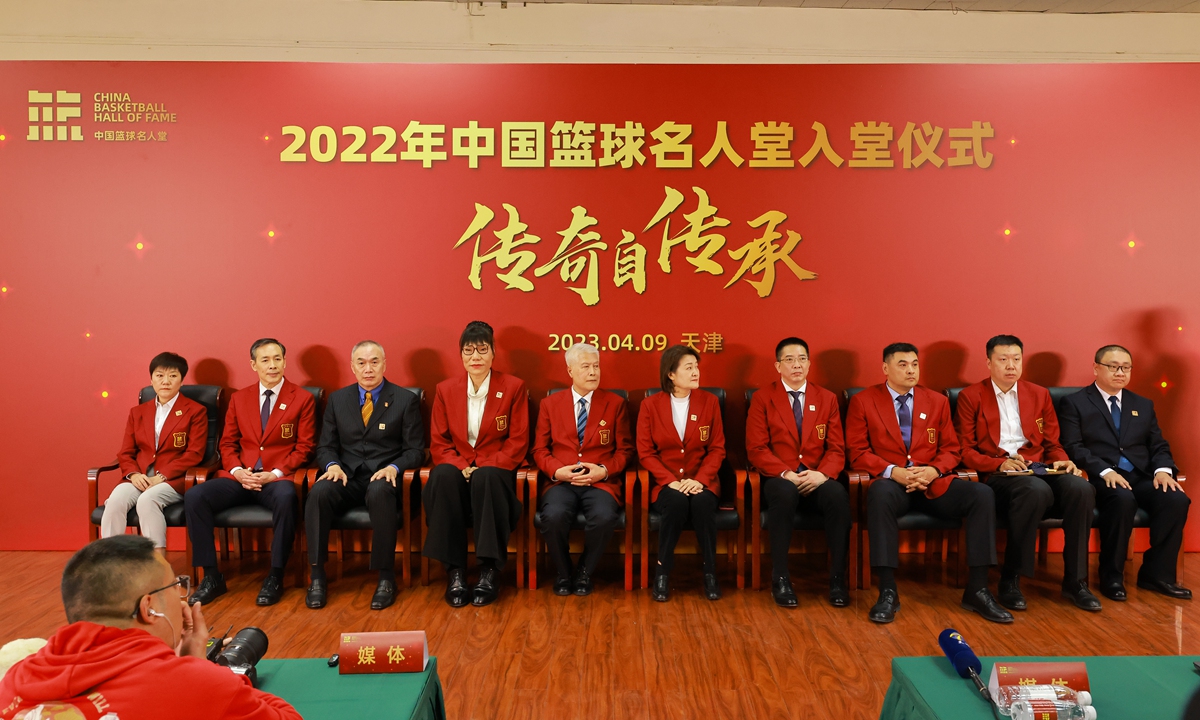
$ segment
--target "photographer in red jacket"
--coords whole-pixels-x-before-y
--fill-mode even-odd
[[[183,600],[188,594],[190,578],[176,575],[148,538],[120,534],[90,543],[72,557],[63,573],[61,592],[69,625],[56,632],[43,649],[12,667],[0,683],[0,717],[4,720],[32,717],[80,717],[88,719],[155,720],[165,717],[181,720],[217,718],[255,720],[298,719],[302,717],[287,702],[253,688],[249,679],[205,660],[205,646],[209,635],[199,605],[189,607]]]

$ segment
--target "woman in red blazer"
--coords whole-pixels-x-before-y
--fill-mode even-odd
[[[430,450],[434,466],[422,493],[429,528],[422,555],[443,562],[449,579],[444,599],[453,607],[463,607],[469,599],[474,606],[488,605],[498,597],[498,574],[506,559],[509,536],[518,523],[523,507],[516,494],[516,469],[525,462],[529,444],[529,411],[526,387],[520,379],[492,370],[495,353],[493,328],[482,321],[469,322],[459,339],[465,374],[438,383],[432,410]],[[468,525],[473,525],[477,561],[481,567],[477,584],[468,592],[466,578]]]
[[[131,409],[118,459],[123,478],[105,502],[100,535],[106,537],[125,533],[127,512],[136,506],[140,531],[165,553],[166,545],[166,522],[162,508],[183,501],[183,483],[187,471],[202,461],[207,443],[207,412],[204,406],[183,396],[180,391],[188,369],[187,361],[176,353],[164,352],[154,357],[150,364],[151,385],[157,397]]]
[[[641,464],[649,473],[652,507],[662,518],[659,534],[658,563],[652,588],[652,598],[665,603],[669,594],[669,575],[673,565],[673,552],[685,525],[690,519],[702,554],[705,596],[712,601],[721,598],[715,572],[716,550],[716,514],[720,491],[718,470],[725,456],[723,428],[719,402],[715,396],[700,389],[699,354],[689,347],[678,345],[665,350],[660,365],[660,382],[663,392],[648,396],[641,404],[636,443]]]

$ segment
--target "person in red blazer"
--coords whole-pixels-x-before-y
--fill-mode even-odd
[[[702,555],[704,592],[709,601],[720,599],[720,591],[716,578],[716,512],[721,491],[718,471],[725,457],[723,425],[719,400],[712,394],[700,389],[699,354],[689,346],[677,345],[665,350],[660,363],[660,384],[662,392],[647,396],[641,406],[638,422],[637,445],[640,463],[650,474],[650,497],[653,510],[660,514],[658,562],[652,587],[652,597],[659,602],[667,601],[675,547],[686,523],[691,522]]]
[[[600,353],[595,346],[579,343],[564,352],[572,388],[551,394],[541,401],[533,449],[533,458],[540,472],[553,483],[541,493],[542,530],[556,574],[554,592],[558,595],[589,595],[592,590],[592,575],[608,544],[619,518],[623,474],[633,455],[633,442],[624,398],[600,389]],[[570,530],[579,512],[585,516],[585,543],[577,572],[573,576],[569,547]]]
[[[1034,575],[1036,538],[1039,523],[1053,505],[1063,518],[1064,542],[1063,594],[1083,610],[1101,611],[1101,604],[1087,586],[1087,551],[1096,493],[1060,445],[1058,419],[1049,392],[1040,386],[1021,380],[1023,344],[1015,335],[997,335],[986,343],[987,365],[990,377],[959,391],[955,420],[962,452],[962,464],[978,473],[980,479],[993,489],[999,515],[1007,518],[1008,538],[997,596],[1000,604],[1012,610],[1025,610],[1028,604],[1019,587],[1019,575]],[[1057,473],[1013,475],[1007,473],[1027,473],[1032,471]]]
[[[187,360],[175,353],[163,352],[150,361],[151,385],[157,395],[154,399],[135,406],[130,412],[118,459],[123,478],[106,500],[101,525],[101,537],[107,537],[125,533],[128,510],[136,506],[141,532],[165,553],[166,545],[166,524],[163,507],[182,501],[186,471],[202,462],[207,444],[207,412],[204,406],[183,396],[180,391],[188,370]]]
[[[516,494],[516,471],[525,461],[529,446],[529,408],[527,391],[522,380],[491,369],[495,355],[494,332],[489,324],[473,320],[463,331],[459,344],[466,374],[438,383],[432,410],[430,450],[434,466],[421,493],[429,527],[422,554],[446,565],[448,581],[445,599],[452,607],[463,607],[469,598],[474,606],[490,605],[498,596],[498,575],[506,560],[508,540],[522,513],[522,505]],[[477,560],[481,567],[477,585],[468,593],[466,578],[468,524],[473,524]]]
[[[862,390],[850,400],[846,422],[846,443],[852,469],[872,475],[866,498],[871,566],[879,574],[880,596],[868,615],[873,622],[891,623],[900,606],[894,571],[899,563],[898,518],[911,510],[950,520],[962,519],[965,524],[967,561],[970,572],[961,605],[994,622],[1011,623],[1014,617],[997,603],[987,586],[988,568],[996,563],[994,494],[988,486],[956,478],[955,472],[961,456],[947,397],[920,386],[917,347],[907,343],[894,343],[884,348],[882,369],[887,382]]]
[[[823,515],[831,560],[829,600],[836,607],[848,606],[850,599],[846,574],[851,516],[848,490],[839,479],[845,468],[845,453],[839,406],[833,393],[807,380],[811,364],[807,342],[797,337],[789,337],[777,343],[775,368],[781,378],[752,395],[746,423],[746,450],[749,463],[762,474],[761,486],[767,509],[772,561],[772,592],[777,605],[794,609],[799,604],[788,573],[788,552],[797,508]]]
[[[294,542],[297,501],[292,475],[308,461],[315,444],[315,401],[311,393],[285,379],[286,348],[274,337],[256,340],[250,347],[251,365],[260,381],[235,392],[230,401],[220,445],[221,467],[216,477],[196,486],[184,496],[187,524],[193,547],[193,563],[204,569],[204,577],[191,599],[205,605],[226,592],[226,584],[218,568],[214,540],[214,515],[233,506],[257,504],[273,512],[272,566],[256,600],[259,606],[273,605],[282,598],[284,570]]]

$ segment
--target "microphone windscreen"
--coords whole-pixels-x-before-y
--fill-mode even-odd
[[[938,644],[961,678],[969,678],[972,668],[977,674],[982,672],[982,665],[975,653],[956,630],[947,628],[939,635]]]

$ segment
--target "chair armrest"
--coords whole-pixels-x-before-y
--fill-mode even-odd
[[[636,487],[639,481],[638,472],[636,465],[636,461],[631,461],[625,471],[625,505],[629,514],[636,505]],[[631,520],[627,520],[627,527],[631,522]]]
[[[652,479],[648,470],[642,469],[637,470],[638,477],[638,481],[641,487],[640,496],[640,506],[645,514],[649,509],[651,489],[650,484]]]
[[[518,470],[518,489],[519,491],[522,480],[524,481],[525,497],[528,505],[532,512],[536,513],[537,501],[540,495],[540,474],[538,469],[524,466]]]
[[[98,497],[98,481],[101,474],[114,470],[119,469],[119,463],[115,460],[107,465],[91,468],[87,471],[87,475],[89,508],[93,510],[99,506]]]
[[[1182,474],[1181,474],[1177,476],[1176,481],[1180,483],[1182,483],[1186,481],[1186,476]]]
[[[978,472],[965,468],[960,468],[955,472],[958,478],[973,482],[979,482]]]
[[[184,484],[185,491],[195,485],[203,483],[208,479],[209,475],[214,473],[219,467],[219,463],[216,460],[206,465],[197,466],[190,469],[185,473]]]

